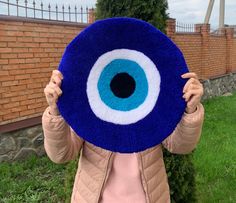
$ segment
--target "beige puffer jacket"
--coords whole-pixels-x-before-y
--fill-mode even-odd
[[[71,201],[73,203],[98,203],[111,169],[114,153],[95,146],[82,140],[69,126],[61,116],[54,116],[49,113],[49,108],[46,108],[42,117],[42,122],[45,139],[44,144],[47,154],[52,161],[56,163],[62,163],[67,162],[77,157],[80,152],[81,154],[75,179]],[[184,113],[183,117],[172,134],[168,138],[164,140],[162,144],[148,149],[144,151],[137,153],[138,160],[143,187],[146,194],[147,203],[166,203],[170,202],[170,198],[168,182],[162,155],[162,145],[173,153],[184,154],[190,153],[195,147],[200,137],[204,118],[204,109],[201,103],[199,104],[195,113],[189,114]]]

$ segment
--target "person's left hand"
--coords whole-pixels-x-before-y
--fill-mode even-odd
[[[184,74],[180,77],[187,79],[188,77],[189,79],[185,85],[183,89],[183,97],[187,103],[187,106],[185,111],[188,113],[192,113],[196,110],[197,106],[200,102],[204,91],[203,90],[203,86],[198,79],[198,77],[195,73],[191,72]]]

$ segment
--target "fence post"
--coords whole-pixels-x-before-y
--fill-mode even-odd
[[[194,32],[197,33],[201,33],[201,28],[202,24],[195,24],[194,28]]]
[[[209,41],[210,35],[210,24],[196,24],[195,27],[195,32],[197,32],[201,33],[202,48],[201,51],[201,64],[200,75],[199,77],[203,79],[205,79],[209,78],[210,75],[211,77],[211,70],[209,66],[210,49],[209,45],[210,45]]]
[[[234,32],[234,28],[228,28],[230,27],[226,28],[225,27],[226,43],[226,73],[231,73],[233,70],[233,66],[232,62],[233,56],[233,45],[234,41],[233,43]]]
[[[90,24],[94,22],[95,20],[95,13],[93,8],[91,9],[89,9],[89,19],[88,23]]]
[[[170,18],[169,18],[166,23],[167,23],[166,30],[166,32],[167,36],[171,38],[172,39],[174,39],[176,32],[176,19]]]

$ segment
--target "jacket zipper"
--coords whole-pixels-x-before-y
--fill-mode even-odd
[[[96,202],[99,203],[99,201],[103,187],[104,187],[105,181],[107,177],[108,173],[108,168],[110,164],[111,157],[113,153],[112,151],[109,156],[108,161],[106,166],[106,170],[105,174],[103,178],[103,182],[101,188],[99,190],[99,194],[97,199]]]
[[[145,191],[147,203],[150,203],[150,201],[147,189],[147,182],[145,178],[143,165],[142,160],[141,154],[139,153],[135,154],[138,156],[140,169],[141,175],[141,180],[143,187],[144,191]]]

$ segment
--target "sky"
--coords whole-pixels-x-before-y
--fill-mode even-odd
[[[170,17],[175,18],[179,21],[183,23],[203,23],[205,17],[209,2],[209,0],[168,0],[169,8],[168,13],[169,11]],[[236,0],[225,0],[225,24],[231,24],[236,25]],[[218,25],[219,23],[219,14],[220,0],[215,0],[215,2],[210,20],[210,23],[215,26],[214,27]]]
[[[204,18],[207,10],[209,0],[168,0],[169,7],[168,12],[170,17],[174,18],[178,21],[182,23],[189,23],[193,24],[198,23],[202,23],[204,22]],[[236,25],[236,0],[225,0],[226,4],[225,17],[225,24]],[[62,5],[63,3],[67,6],[69,2],[70,4],[71,5],[86,6],[91,7],[95,5],[96,1],[97,0],[72,0],[68,1],[62,0],[42,0],[45,5],[49,3],[52,5],[59,4],[57,5]],[[220,0],[215,0],[215,3],[210,21],[210,23],[214,26],[212,27],[217,27],[219,20],[219,8]],[[0,14],[4,10],[3,5],[2,7],[0,3]],[[24,0],[19,0],[19,4],[24,4]],[[28,2],[32,4],[33,0],[28,0]],[[10,2],[14,2],[15,4],[15,0],[10,0]],[[34,0],[37,2],[42,2],[39,0]]]

